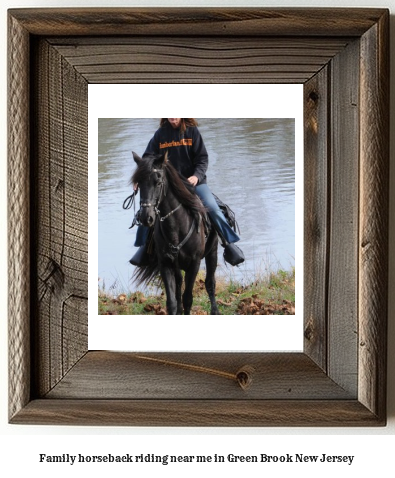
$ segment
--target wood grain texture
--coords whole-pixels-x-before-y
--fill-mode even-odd
[[[355,397],[336,384],[316,365],[305,354],[283,353],[267,353],[263,354],[243,353],[210,353],[132,353],[100,352],[90,351],[84,356],[56,387],[47,394],[45,398],[108,399],[195,399],[232,399],[255,400],[279,399],[283,400],[298,399],[350,399]],[[238,378],[243,371],[250,375],[249,387],[240,386]]]
[[[388,204],[389,198],[389,48],[388,40],[389,32],[388,15],[384,15],[376,25],[363,35],[361,42],[361,110],[370,113],[361,117],[360,148],[361,152],[360,167],[361,195],[360,208],[361,214],[359,241],[359,400],[371,411],[381,417],[385,415],[386,404],[385,400],[386,380],[386,321],[381,319],[387,316],[388,258],[388,208],[383,206]]]
[[[21,423],[112,425],[343,426],[376,426],[385,425],[385,368],[388,214],[388,11],[379,9],[199,9],[58,9],[28,10],[10,10],[10,67],[9,112],[10,216],[14,222],[10,230],[11,257],[10,274],[10,422]],[[305,266],[305,349],[303,354],[173,354],[124,354],[87,351],[87,86],[89,82],[153,82],[162,75],[167,82],[304,82],[305,88],[306,203],[305,208]],[[169,57],[176,61],[176,67],[162,69]]]
[[[9,136],[8,151],[8,224],[9,245],[8,266],[8,297],[9,315],[8,319],[9,341],[8,353],[9,359],[9,415],[12,416],[29,402],[31,370],[30,365],[30,223],[30,182],[29,159],[30,152],[29,115],[29,76],[27,67],[29,60],[29,35],[18,22],[10,17],[8,25],[9,31],[8,53],[9,57],[8,70],[8,132]]]
[[[88,231],[87,220],[88,189],[87,98],[87,85],[85,80],[43,39],[36,46],[35,65],[36,93],[34,107],[34,117],[32,133],[37,140],[34,153],[35,163],[35,180],[34,201],[36,218],[34,234],[36,238],[34,253],[37,268],[36,339],[38,346],[34,352],[36,376],[35,393],[41,395],[54,386],[85,352],[87,348],[87,299]]]
[[[304,83],[329,62],[351,40],[344,38],[335,39],[330,42],[318,38],[311,41],[283,38],[269,39],[264,42],[255,38],[210,37],[206,38],[187,38],[145,37],[94,38],[89,37],[64,40],[56,38],[50,40],[52,46],[90,83],[145,83],[192,82],[227,83],[232,82],[245,83],[258,82],[269,83]]]
[[[78,35],[140,35],[205,36],[209,35],[222,36],[324,36],[328,37],[347,36],[359,36],[374,25],[383,13],[384,9],[316,8],[278,8],[274,9],[266,8],[135,8],[77,8],[49,9],[13,9],[9,11],[31,34],[46,36],[55,35],[73,36]]]
[[[358,243],[359,187],[358,180],[359,158],[359,41],[351,43],[333,59],[331,69],[331,103],[330,192],[329,246],[328,293],[328,315],[327,320],[329,336],[328,345],[328,372],[338,384],[355,393],[357,389],[357,351],[358,293]]]
[[[10,423],[58,425],[107,426],[167,426],[188,427],[192,426],[207,427],[261,427],[265,426],[286,427],[307,427],[311,426],[332,427],[366,427],[384,425],[384,421],[380,421],[356,400],[262,400],[254,401],[232,400],[71,400],[45,399],[47,400],[32,400]]]
[[[329,72],[331,67],[327,65],[305,83],[304,94],[304,200],[305,207],[304,214],[304,350],[323,370],[327,370],[327,315],[328,301],[327,292],[328,270],[329,217],[330,209],[330,186],[329,182],[330,174],[330,138],[328,121],[330,117],[330,94],[329,89],[330,81]]]

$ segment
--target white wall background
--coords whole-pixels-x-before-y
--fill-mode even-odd
[[[394,469],[390,447],[395,445],[395,335],[395,296],[393,292],[395,284],[395,247],[390,252],[390,273],[388,403],[389,420],[386,428],[281,429],[182,429],[47,427],[8,426],[7,421],[7,308],[6,273],[7,237],[4,233],[7,220],[6,205],[6,146],[7,142],[6,119],[7,85],[6,81],[7,9],[21,7],[110,7],[135,6],[156,7],[160,6],[219,7],[385,7],[391,10],[391,75],[394,82],[395,50],[395,0],[361,0],[357,1],[325,0],[288,1],[272,2],[261,0],[244,2],[240,0],[207,0],[123,1],[90,0],[86,2],[54,0],[3,0],[1,7],[0,28],[0,95],[0,221],[2,233],[0,237],[0,269],[1,273],[0,305],[0,433],[3,437],[0,453],[0,473],[4,476],[21,476],[28,473],[32,476],[66,476],[71,472],[76,476],[94,473],[99,476],[117,472],[117,476],[131,476],[136,474],[137,467],[111,468],[107,465],[74,465],[71,470],[69,464],[40,464],[38,454],[43,453],[58,455],[65,453],[78,454],[130,453],[183,454],[257,454],[264,453],[283,454],[287,453],[356,455],[352,466],[342,464],[320,465],[316,464],[284,465],[273,465],[273,471],[290,472],[297,476],[329,475],[350,476],[386,471],[386,475]],[[196,475],[214,471],[201,465],[151,465],[139,469],[139,476],[154,473],[165,474],[170,473],[174,476]],[[265,465],[227,464],[215,470],[225,472],[229,471],[247,473],[251,476],[262,476],[272,469],[269,465]],[[393,167],[391,173],[391,205],[390,244],[394,244],[395,222],[395,177]],[[395,101],[393,91],[391,97],[391,120],[394,125]],[[391,139],[391,164],[394,164],[394,133]]]

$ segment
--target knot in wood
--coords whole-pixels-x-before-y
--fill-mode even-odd
[[[243,390],[245,390],[251,386],[253,379],[253,374],[255,370],[252,366],[248,365],[246,365],[241,368],[236,374],[236,378],[240,386]]]
[[[312,324],[308,324],[305,329],[304,334],[305,339],[310,341],[313,337],[313,329]]]
[[[314,103],[316,104],[318,102],[319,98],[319,96],[317,92],[315,91],[311,91],[309,94],[309,100],[310,100]]]

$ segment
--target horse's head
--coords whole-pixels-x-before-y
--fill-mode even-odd
[[[132,180],[133,184],[138,184],[140,191],[140,213],[139,218],[141,223],[145,226],[151,227],[155,223],[156,213],[156,209],[159,205],[163,197],[165,189],[165,176],[164,165],[167,160],[167,155],[149,156],[141,159],[137,154],[133,152],[133,158],[137,165],[137,169],[133,175]]]

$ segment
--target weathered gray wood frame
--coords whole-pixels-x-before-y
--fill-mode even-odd
[[[229,426],[383,426],[386,422],[386,354],[389,132],[389,13],[382,9],[16,9],[9,12],[9,422],[27,424]],[[96,82],[111,83],[129,82],[304,83],[305,116],[305,344],[304,353],[148,354],[87,351],[87,84]]]

